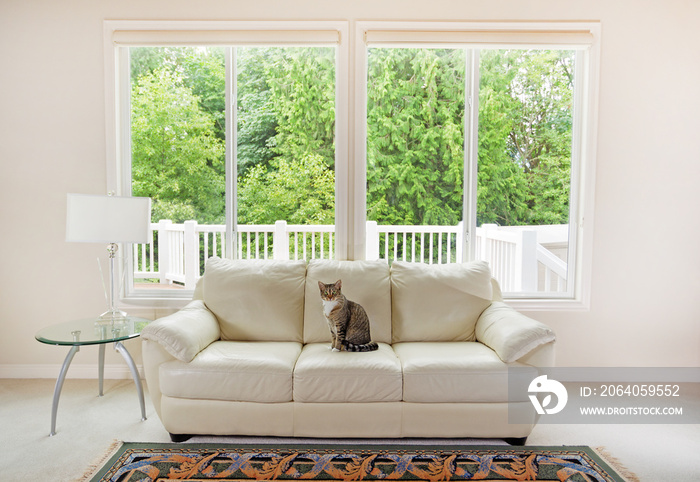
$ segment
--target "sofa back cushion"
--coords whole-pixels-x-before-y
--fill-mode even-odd
[[[208,309],[213,312],[219,321],[222,340],[249,341],[302,341],[304,297],[306,266],[304,261],[251,260],[230,260],[218,258],[211,258],[207,261],[202,286],[203,299]]]
[[[371,336],[373,341],[391,343],[391,287],[389,265],[383,261],[355,261],[311,260],[308,265],[306,284],[304,323],[304,343],[323,343],[331,341],[330,331],[323,312],[318,282],[331,283],[342,279],[342,292],[347,298],[360,304],[364,307],[370,319]]]
[[[402,342],[475,341],[475,326],[479,316],[491,303],[492,295],[491,274],[487,263],[480,261],[463,264],[430,265],[395,261],[391,267],[393,343]]]

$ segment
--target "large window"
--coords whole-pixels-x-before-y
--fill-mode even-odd
[[[583,225],[583,214],[591,209],[597,25],[479,25],[455,23],[410,23],[358,22],[352,51],[346,22],[109,22],[105,22],[108,83],[108,119],[115,136],[108,138],[109,190],[152,198],[153,241],[128,249],[124,295],[130,298],[187,298],[211,255],[245,259],[378,259],[443,264],[486,259],[508,299],[537,308],[585,306],[587,277],[590,261],[590,227]]]
[[[507,295],[563,297],[571,296],[576,268],[574,258],[569,257],[570,237],[576,234],[569,222],[576,207],[571,198],[572,169],[578,169],[572,162],[572,152],[574,121],[575,71],[581,67],[574,50],[532,49],[486,49],[477,51],[479,84],[478,97],[478,143],[476,200],[476,226],[474,240],[475,258],[489,261],[494,275]]]
[[[127,21],[122,29],[113,24],[112,38],[118,87],[115,102],[117,112],[115,158],[118,183],[123,193],[152,198],[152,240],[129,249],[125,293],[128,297],[190,297],[210,255],[243,259],[293,259],[334,258],[337,254],[336,203],[335,166],[346,162],[336,154],[336,127],[337,101],[342,91],[336,80],[341,29],[331,24],[305,25],[258,24],[259,30],[248,30],[249,24],[226,24],[231,30],[130,29]]]
[[[227,244],[235,257],[246,259],[333,257],[333,237],[335,212],[334,139],[335,113],[335,47],[258,47],[132,47],[125,51],[130,64],[130,139],[131,193],[152,198],[152,221],[156,236],[151,244],[135,247],[134,276],[135,289],[153,288],[153,283],[188,288],[201,273],[207,256],[226,256]],[[228,189],[235,202],[231,209],[232,226],[226,227],[226,167],[227,131],[232,160],[228,176],[236,182]],[[280,229],[293,244],[282,249],[275,239]],[[193,256],[200,258],[193,272],[186,263]],[[232,102],[227,110],[226,91],[231,92]],[[199,253],[186,252],[188,245]]]
[[[356,166],[357,177],[365,183],[355,194],[365,198],[355,206],[365,216],[356,216],[356,231],[365,231],[365,258],[443,264],[482,259],[488,262],[506,298],[521,308],[545,309],[586,307],[592,219],[595,88],[597,29],[566,25],[532,29],[488,24],[362,22],[356,48],[358,80],[365,95],[364,110],[355,123],[363,139],[364,166]]]
[[[367,48],[367,220],[371,222],[366,257],[441,264],[459,262],[472,258],[487,260],[506,294],[558,296],[568,292],[568,250],[572,147],[575,52],[566,50],[530,49],[418,48]],[[465,192],[464,172],[476,164],[476,193]],[[465,136],[476,139],[477,157],[471,160],[465,151]],[[466,213],[476,209],[476,226],[465,225]],[[473,123],[466,123],[471,101],[477,114]],[[465,246],[465,239],[474,245],[472,253]],[[474,86],[467,86],[467,79],[478,79]],[[475,233],[471,238],[465,238],[465,232]]]
[[[435,264],[461,262],[467,259],[462,252],[464,189],[464,136],[466,51],[461,49],[397,48],[368,48],[367,103],[367,220],[369,224],[366,256],[371,259],[399,260]]]

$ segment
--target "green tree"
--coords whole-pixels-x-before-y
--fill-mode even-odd
[[[269,71],[268,65],[273,48],[250,47],[252,48],[238,48],[236,52],[237,64],[237,163],[239,176],[244,175],[251,167],[263,165],[267,170],[271,161],[275,156],[274,141],[277,131],[279,115],[273,102],[271,89],[268,83]]]
[[[160,69],[142,76],[132,88],[132,189],[135,196],[150,196],[153,200],[152,221],[168,218],[178,223],[193,218],[203,223],[219,223],[223,221],[224,201],[224,182],[220,172],[224,150],[222,143],[215,133],[215,121],[211,115],[201,109],[199,99],[184,82],[182,76],[168,69]]]
[[[280,218],[297,223],[332,222],[334,211],[335,50],[328,48],[237,47],[237,108],[238,214],[241,222],[270,223]],[[424,224],[453,225],[462,220],[463,188],[465,88],[465,52],[460,49],[370,49],[368,85],[367,198],[368,218],[384,224]],[[494,222],[504,225],[566,223],[568,219],[572,120],[573,56],[571,52],[530,50],[485,50],[480,53],[479,144],[477,200],[477,223]],[[177,222],[193,218],[203,222],[223,222],[224,199],[225,77],[223,49],[191,47],[131,48],[133,123],[132,129],[134,193],[153,197],[154,219],[169,218]]]
[[[270,99],[277,116],[277,126],[273,144],[275,154],[289,161],[313,154],[321,157],[328,168],[333,169],[335,162],[335,94],[336,90],[335,73],[335,49],[320,47],[277,48],[268,53],[266,66],[267,82],[270,88]]]
[[[501,225],[519,225],[527,214],[527,182],[523,170],[514,159],[508,142],[517,119],[514,113],[516,101],[510,94],[509,89],[516,73],[506,66],[499,50],[482,53],[480,68],[480,80],[478,141],[477,224],[494,223]]]
[[[238,220],[240,224],[269,224],[279,220],[285,220],[291,224],[333,224],[335,215],[335,186],[334,173],[326,167],[324,159],[318,155],[309,154],[297,159],[289,161],[282,157],[276,158],[273,162],[273,169],[269,171],[262,165],[252,167],[245,176],[238,180]]]
[[[137,83],[140,77],[151,74],[158,70],[168,70],[180,77],[183,84],[192,90],[193,94],[197,96],[200,107],[212,116],[215,121],[215,130],[217,137],[223,141],[225,137],[225,72],[224,49],[215,47],[135,47],[130,49],[131,71],[132,84]]]
[[[239,48],[237,52],[239,70],[238,79],[238,222],[245,224],[269,224],[279,219],[295,224],[332,224],[335,216],[335,184],[334,179],[335,73],[333,48]]]
[[[238,98],[238,162],[239,174],[244,174],[250,167],[262,164],[268,167],[272,159],[281,156],[288,160],[297,159],[309,154],[321,155],[329,169],[333,169],[335,157],[334,138],[335,116],[335,59],[334,50],[329,48],[295,47],[248,47],[236,49],[238,78],[237,82]]]
[[[368,218],[384,224],[431,224],[454,225],[462,219],[463,179],[464,50],[414,49],[370,49],[369,56],[367,131],[367,200]]]
[[[573,79],[573,53],[564,51],[528,50],[486,50],[481,53],[481,72],[479,127],[479,179],[477,213],[478,222],[494,222],[505,225],[568,223],[569,206]]]

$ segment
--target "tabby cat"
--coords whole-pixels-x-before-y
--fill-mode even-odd
[[[331,350],[336,351],[373,351],[378,349],[377,343],[371,341],[370,330],[370,320],[365,310],[361,305],[346,298],[341,292],[342,280],[329,284],[318,282],[323,306],[324,315],[329,325],[332,338]]]

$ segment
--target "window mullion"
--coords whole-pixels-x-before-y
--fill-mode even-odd
[[[118,129],[120,133],[118,146],[117,163],[121,175],[117,177],[116,183],[108,184],[108,191],[117,193],[118,195],[128,196],[132,195],[132,184],[131,180],[132,160],[131,137],[131,88],[130,53],[129,49],[121,47],[118,53],[118,94],[119,102],[117,108],[117,115]]]
[[[120,47],[117,54],[119,64],[117,68],[118,82],[117,80],[118,89],[117,93],[119,100],[117,111],[118,130],[120,134],[117,146],[117,165],[122,175],[117,176],[116,183],[108,183],[108,193],[114,193],[124,196],[132,196],[132,179],[131,175],[132,165],[131,120],[131,89],[130,52],[128,48]],[[132,244],[123,245],[125,252],[121,254],[127,262],[118,264],[117,274],[123,281],[119,296],[120,301],[134,292],[134,281],[135,263]]]
[[[473,49],[465,49],[466,60],[465,65],[465,100],[464,133],[464,167],[463,244],[463,261],[471,261],[475,259],[476,249],[477,180],[478,166],[478,122],[479,100],[479,50]]]
[[[583,228],[582,223],[582,217],[580,211],[580,199],[582,149],[583,127],[585,115],[582,115],[585,103],[585,76],[587,55],[585,51],[578,51],[575,56],[574,83],[574,99],[572,117],[571,173],[569,201],[569,222],[567,264],[567,294],[572,297],[578,297],[576,290],[583,286],[576,278],[580,272],[580,265],[578,244],[579,240],[579,228]]]
[[[237,251],[237,237],[238,233],[237,218],[237,111],[236,107],[237,101],[236,47],[227,47],[225,55],[225,121],[226,125],[225,148],[225,169],[226,187],[225,191],[226,247],[227,258],[235,259]]]

